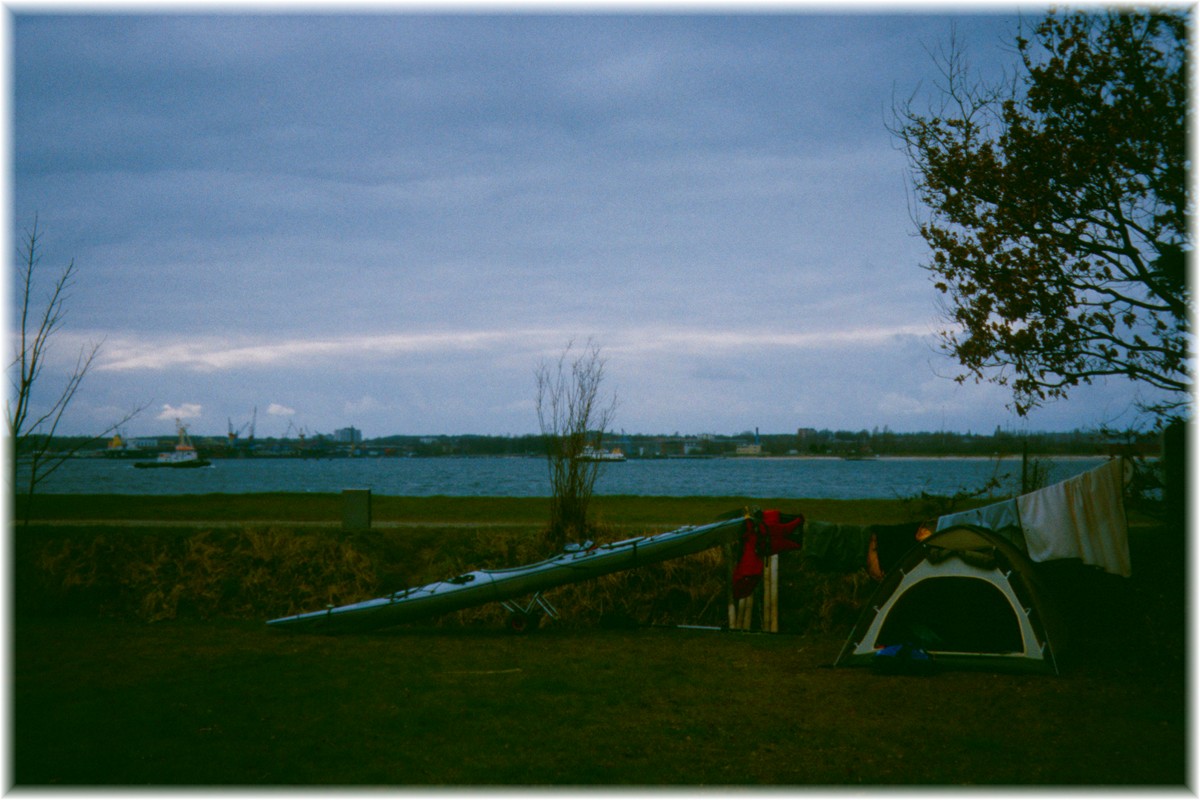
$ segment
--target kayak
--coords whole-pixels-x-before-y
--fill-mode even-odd
[[[636,537],[617,542],[597,545],[590,542],[568,545],[561,553],[539,562],[514,568],[474,571],[420,587],[404,589],[381,598],[269,620],[268,626],[308,632],[334,633],[363,631],[412,622],[492,602],[502,602],[557,587],[644,565],[689,555],[735,540],[746,525],[743,516],[702,526],[689,526],[661,534]]]

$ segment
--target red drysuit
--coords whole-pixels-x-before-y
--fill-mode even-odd
[[[803,515],[783,515],[777,510],[770,509],[761,512],[761,520],[749,515],[746,519],[742,540],[742,554],[733,574],[733,597],[738,599],[750,596],[761,579],[764,566],[764,557],[785,551],[800,548],[804,519]]]

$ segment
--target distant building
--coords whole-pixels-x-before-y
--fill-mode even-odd
[[[362,432],[352,426],[335,430],[333,436],[335,443],[352,444],[362,443]]]
[[[740,444],[736,446],[735,454],[739,456],[758,456],[762,455],[762,444]]]

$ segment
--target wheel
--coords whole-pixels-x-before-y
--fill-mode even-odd
[[[537,628],[539,621],[538,617],[532,614],[524,612],[514,612],[509,617],[507,621],[507,627],[509,631],[515,634],[522,634]]]

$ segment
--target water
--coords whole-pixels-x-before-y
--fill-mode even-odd
[[[42,494],[105,494],[166,495],[257,492],[336,493],[348,488],[368,488],[378,495],[407,496],[550,496],[550,484],[545,460],[540,458],[368,458],[323,460],[277,459],[217,460],[211,468],[136,470],[128,460],[76,459],[65,464],[38,488]],[[928,458],[883,458],[866,462],[834,459],[752,458],[634,460],[602,466],[595,493],[604,495],[721,496],[848,499],[913,497],[921,492],[943,495],[979,488],[995,474],[1006,478],[1000,492],[1013,492],[1021,471],[1020,459]],[[1051,459],[1049,481],[1058,481],[1100,465],[1102,458],[1065,458]]]

